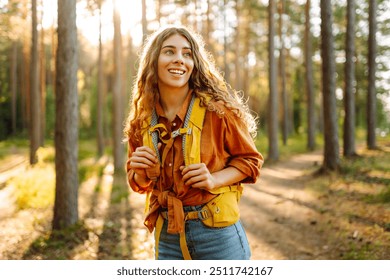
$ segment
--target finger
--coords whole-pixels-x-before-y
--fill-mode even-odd
[[[205,182],[206,182],[208,178],[206,174],[198,174],[200,175],[193,176],[189,178],[190,179],[184,181],[186,186],[191,186],[198,183]]]
[[[133,158],[142,158],[147,159],[152,162],[155,163],[159,162],[158,161],[158,159],[156,155],[152,150],[147,150],[141,149],[133,152],[132,157]]]
[[[144,169],[153,167],[153,164],[151,167],[151,165],[140,162],[130,162],[130,168],[133,169]]]
[[[130,164],[144,164],[148,166],[149,167],[153,167],[158,163],[154,160],[152,160],[143,156],[141,156],[133,155],[130,159]]]
[[[205,164],[203,163],[199,163],[201,164],[191,164],[187,166],[181,166],[180,169],[182,171],[182,175],[186,175],[185,174],[194,170],[206,169],[207,171],[207,168]]]
[[[183,181],[185,182],[189,180],[190,178],[201,175],[202,174],[202,170],[200,169],[197,169],[193,170],[189,170],[186,172],[182,172],[184,173],[183,177]]]
[[[191,185],[192,188],[207,189],[208,189],[208,186],[207,181],[202,181],[192,184]]]

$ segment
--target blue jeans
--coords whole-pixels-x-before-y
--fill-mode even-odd
[[[186,221],[185,230],[187,244],[191,257],[195,260],[248,260],[251,254],[248,241],[243,227],[240,221],[230,226],[221,228],[211,228],[206,226],[199,220],[191,220]],[[180,246],[180,234],[167,234],[167,221],[165,220],[160,236],[158,252],[159,250],[158,259],[161,260],[184,260]]]

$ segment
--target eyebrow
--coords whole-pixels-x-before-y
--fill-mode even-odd
[[[177,48],[173,45],[165,45],[167,46],[163,46],[162,49],[167,48],[172,48],[176,49]],[[183,49],[193,50],[191,48],[191,47],[183,47]]]

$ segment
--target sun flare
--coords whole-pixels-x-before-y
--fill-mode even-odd
[[[121,30],[123,35],[131,35],[133,39],[133,43],[137,45],[141,44],[142,36],[141,18],[142,14],[141,0],[110,0],[102,2],[102,38],[103,42],[112,40],[114,32],[113,27],[113,9],[114,1],[121,17]],[[98,11],[91,11],[87,9],[86,1],[77,2],[77,27],[89,42],[94,45],[98,45],[99,35],[99,15]],[[43,15],[42,24],[44,28],[48,28],[57,22],[57,5],[56,1],[50,0],[43,0]]]

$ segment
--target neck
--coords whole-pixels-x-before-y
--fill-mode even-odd
[[[160,101],[161,106],[165,113],[168,119],[172,121],[182,106],[189,92],[189,88],[187,86],[186,88],[171,90],[164,90],[160,88],[159,87],[160,94],[160,98],[159,103]]]

